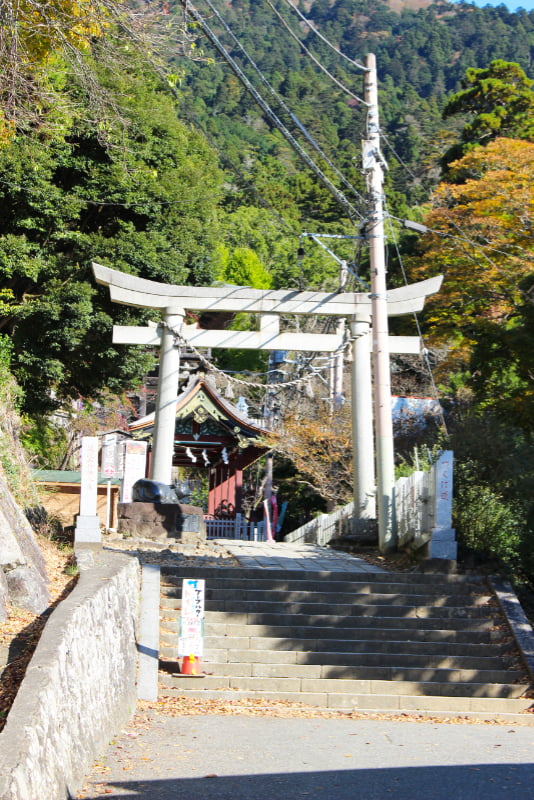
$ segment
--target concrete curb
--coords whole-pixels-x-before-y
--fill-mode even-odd
[[[521,654],[530,678],[534,682],[534,632],[509,581],[494,577],[489,577],[489,583],[507,620],[509,626]]]
[[[155,702],[158,698],[159,639],[160,593],[160,566],[151,564],[142,564],[141,571],[141,603],[140,626],[138,646],[139,656],[138,686],[137,693],[138,699]]]

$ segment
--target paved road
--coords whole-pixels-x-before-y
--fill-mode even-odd
[[[515,725],[493,725],[337,718],[333,719],[313,718],[307,719],[217,715],[170,717],[153,713],[150,721],[130,725],[111,745],[78,797],[87,800],[114,798],[145,800],[360,800],[414,800],[534,800],[534,728]]]
[[[254,542],[223,540],[218,540],[239,562],[241,566],[265,569],[308,571],[360,572],[367,573],[386,572],[386,570],[363,559],[341,551],[332,550],[326,547],[310,544],[280,542]]]

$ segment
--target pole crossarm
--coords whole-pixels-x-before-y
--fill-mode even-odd
[[[303,292],[296,289],[278,290],[259,290],[248,287],[229,286],[213,287],[173,286],[141,278],[106,267],[93,262],[93,270],[96,282],[109,288],[111,301],[135,307],[168,309],[177,307],[193,311],[213,309],[221,311],[284,314],[316,314],[340,317],[370,317],[373,297],[368,293],[329,293],[310,291]],[[386,297],[389,316],[400,316],[422,310],[426,296],[436,293],[441,286],[442,276],[436,277],[388,291]]]

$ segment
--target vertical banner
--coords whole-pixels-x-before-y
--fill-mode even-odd
[[[192,655],[199,657],[203,655],[204,616],[205,594],[205,580],[184,579],[182,585],[182,605],[180,623],[180,629],[178,641],[178,657],[187,657]]]
[[[123,477],[120,502],[125,503],[132,502],[132,488],[134,484],[138,479],[145,478],[146,474],[146,463],[147,443],[143,441],[127,441],[124,445],[124,454]]]
[[[80,516],[97,516],[97,511],[98,462],[98,453],[99,441],[98,437],[88,436],[82,437],[81,456],[81,481],[80,504]]]

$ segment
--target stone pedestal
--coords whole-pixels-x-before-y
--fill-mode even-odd
[[[428,544],[428,557],[436,559],[446,559],[457,560],[457,546],[455,529],[434,528],[432,531],[432,537]]]
[[[193,545],[204,542],[206,538],[206,528],[203,517],[204,513],[201,508],[182,504],[168,504],[144,502],[134,502],[130,503],[118,503],[118,533],[135,538],[143,538],[161,542],[179,542],[183,544]]]
[[[97,511],[98,471],[98,452],[99,442],[97,436],[84,436],[82,440],[81,455],[80,511],[76,521],[75,534],[75,543],[92,542],[101,542],[100,522]]]

